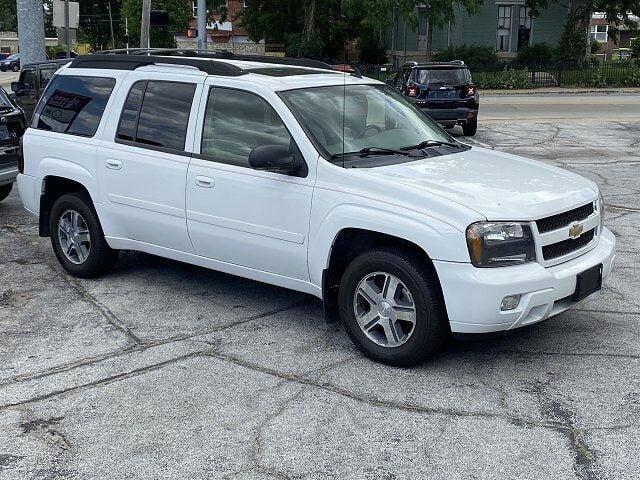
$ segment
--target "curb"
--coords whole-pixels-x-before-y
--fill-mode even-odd
[[[589,89],[554,89],[550,90],[544,89],[528,89],[520,90],[516,89],[512,90],[503,89],[495,90],[478,90],[478,94],[485,96],[520,95],[556,95],[569,94],[573,95],[588,94],[618,94],[622,93],[629,94],[640,94],[640,88],[620,88],[616,89],[596,88]]]

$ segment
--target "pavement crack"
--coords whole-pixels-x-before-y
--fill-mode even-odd
[[[90,382],[62,389],[55,390],[45,394],[40,395],[16,402],[8,403],[0,406],[0,411],[3,410],[41,401],[72,392],[84,390],[109,384],[144,374],[153,371],[161,369],[169,365],[202,355],[204,351],[198,351],[169,359],[165,361],[143,367],[103,378]]]

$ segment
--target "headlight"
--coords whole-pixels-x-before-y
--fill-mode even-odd
[[[523,264],[535,260],[535,248],[532,233],[528,223],[508,222],[479,222],[468,226],[466,234],[468,247],[472,263],[477,267],[496,267]]]

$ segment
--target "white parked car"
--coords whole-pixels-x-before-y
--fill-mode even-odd
[[[418,363],[438,349],[450,332],[479,333],[513,329],[555,316],[599,289],[612,267],[616,238],[603,224],[604,205],[595,183],[570,172],[532,160],[459,143],[398,93],[374,80],[306,66],[204,57],[105,54],[79,57],[56,73],[36,108],[33,123],[24,136],[19,189],[24,206],[39,217],[40,235],[51,237],[54,252],[67,273],[81,277],[95,277],[108,271],[118,259],[118,249],[138,250],[304,292],[323,299],[328,314],[338,312],[350,337],[362,352],[375,360],[403,367]]]

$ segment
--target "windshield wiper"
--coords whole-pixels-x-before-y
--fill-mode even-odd
[[[434,140],[426,140],[418,144],[402,147],[399,149],[404,151],[413,150],[417,150],[437,146],[449,146],[458,148],[462,148],[460,147],[464,146],[458,143],[449,142]]]
[[[341,158],[346,156],[350,156],[359,155],[364,157],[368,156],[377,155],[388,155],[393,154],[411,157],[415,157],[403,149],[401,150],[394,149],[381,147],[365,147],[358,151],[351,152],[337,153],[332,155],[331,159]]]

